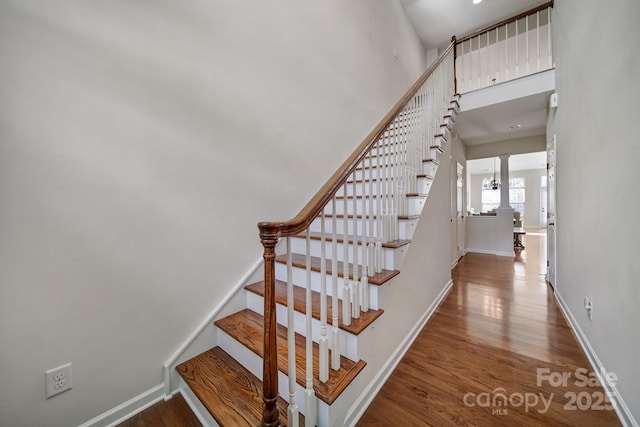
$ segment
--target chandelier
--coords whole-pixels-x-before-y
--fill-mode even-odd
[[[482,188],[486,190],[498,190],[500,186],[500,180],[496,178],[496,159],[494,158],[493,178],[492,179],[484,178],[482,184]]]

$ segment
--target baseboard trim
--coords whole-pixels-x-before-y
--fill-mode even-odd
[[[467,253],[474,253],[487,254],[499,256],[510,257],[515,257],[515,252],[506,252],[483,249],[469,248],[465,251],[465,255]]]
[[[186,402],[200,422],[204,427],[219,427],[219,425],[198,398],[188,386],[181,378],[180,381],[180,387],[179,389],[182,395]]]
[[[453,282],[451,278],[440,292],[436,298],[397,348],[378,373],[360,395],[346,415],[344,425],[347,426],[355,426],[356,422],[360,419],[373,400],[404,356],[417,337],[419,333],[448,294],[453,286]]]
[[[554,294],[556,300],[565,317],[573,330],[593,370],[596,374],[600,383],[603,387],[609,398],[622,424],[627,427],[638,427],[638,423],[633,416],[630,410],[624,401],[617,388],[604,373],[608,372],[594,350],[585,334],[566,303],[559,292],[555,291]]]
[[[249,270],[235,285],[230,291],[212,311],[207,316],[200,324],[174,353],[164,364],[164,380],[165,396],[171,395],[171,369],[176,363],[181,356],[194,342],[198,337],[207,327],[211,326],[215,317],[227,304],[233,297],[246,283],[263,263],[262,257],[260,257]]]
[[[164,384],[160,384],[119,405],[88,421],[78,427],[113,427],[123,422],[153,405],[157,403],[165,398],[164,388]]]

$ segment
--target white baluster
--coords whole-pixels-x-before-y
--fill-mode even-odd
[[[486,34],[487,44],[487,86],[489,86],[491,81],[491,52],[489,36],[489,32],[488,30]]]
[[[537,66],[536,70],[540,72],[540,67],[541,63],[540,58],[540,13],[538,10],[536,13],[536,54]]]
[[[481,45],[480,36],[477,36],[478,44],[478,58],[479,62],[478,67],[478,89],[483,87],[482,84],[482,64]]]
[[[519,41],[518,24],[519,20],[516,20],[515,23],[515,73],[515,77],[518,78],[519,76]]]
[[[343,221],[343,287],[342,298],[343,320],[344,325],[351,325],[351,304],[349,282],[349,258],[348,233],[348,213],[347,186],[346,182],[343,186],[344,190]]]
[[[362,249],[362,266],[363,264],[361,279],[361,284],[360,289],[362,294],[360,301],[363,310],[368,312],[368,299],[364,298],[369,296],[367,294],[368,282],[368,263],[369,261],[367,249],[367,232],[368,230],[367,223],[371,221],[371,217],[372,213],[370,209],[371,204],[372,194],[368,194],[369,203],[367,203],[367,186],[365,181],[363,179],[361,189],[363,197],[362,224],[361,223],[362,237],[361,241]],[[365,168],[366,158],[362,163],[362,167]],[[370,151],[369,156],[372,155]]]
[[[375,269],[376,273],[380,273],[382,268],[381,266],[379,254],[384,231],[384,221],[386,217],[386,214],[383,208],[384,206],[384,188],[383,175],[381,159],[386,153],[385,139],[383,139],[378,143],[381,150],[378,154],[377,159],[377,184],[378,188],[377,193],[377,214],[378,214],[376,243],[375,262]]]
[[[321,285],[320,308],[320,320],[321,326],[320,330],[321,334],[319,341],[319,381],[326,382],[329,377],[329,355],[327,331],[327,301],[326,264],[326,247],[325,224],[325,215],[323,210],[320,217],[321,225]],[[311,309],[311,305],[307,305],[306,308],[308,316]],[[310,298],[311,293],[310,291],[307,298]]]
[[[500,48],[499,39],[499,30],[500,29],[496,28],[496,74],[494,84],[499,82],[500,70],[500,51],[499,46]]]
[[[473,91],[473,51],[471,39],[469,41],[469,55],[470,61],[469,80],[469,91]]]
[[[336,198],[335,195],[332,199],[332,335],[331,340],[332,348],[331,352],[332,360],[332,369],[337,370],[340,368],[339,329],[338,277],[337,248],[337,215]]]
[[[508,24],[506,24],[505,27],[505,81],[509,81],[509,45],[508,28]]]
[[[373,176],[370,176],[369,183],[369,216],[369,233],[370,239],[374,239],[374,228],[376,225],[376,221],[374,209],[375,205],[376,205],[374,197],[374,183]],[[368,261],[370,266],[369,273],[371,276],[374,272],[372,257],[373,252],[369,252],[369,257]],[[373,167],[373,158],[369,155],[369,170],[371,171]],[[377,142],[375,146],[376,148],[376,153],[379,153],[379,142]]]
[[[287,411],[290,422],[292,426],[298,426],[299,410],[296,400],[296,361],[295,352],[296,354],[295,344],[294,289],[292,279],[292,262],[291,241],[290,237],[286,237],[287,255],[287,323],[288,327],[287,331],[288,337],[288,371],[289,403]]]
[[[311,420],[311,425],[316,418],[316,406],[315,391],[313,387],[313,353],[312,330],[312,311],[311,268],[310,232],[308,227],[306,233],[306,338],[306,378],[305,401],[305,420]]]
[[[548,16],[547,30],[548,54],[548,68],[553,68],[552,53],[551,31],[551,7],[547,8]]]
[[[525,54],[526,59],[525,70],[525,74],[528,75],[529,73],[530,64],[529,45],[529,16],[528,16],[526,17],[525,18],[525,49],[526,47]]]
[[[353,254],[353,279],[351,283],[352,297],[352,317],[356,319],[360,318],[359,288],[358,273],[358,235],[357,231],[358,225],[357,192],[357,184],[354,175],[354,179],[352,185],[354,197],[353,200],[353,242],[352,246]],[[363,194],[362,196],[362,201],[361,205],[363,206],[367,203]],[[364,171],[364,162],[362,165]]]

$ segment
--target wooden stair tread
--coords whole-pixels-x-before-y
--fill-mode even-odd
[[[365,329],[383,313],[382,309],[376,310],[362,311],[359,319],[352,318],[350,325],[344,325],[342,321],[342,300],[338,300],[339,329],[358,335]],[[295,311],[306,314],[306,289],[302,287],[294,285],[294,307]],[[287,283],[282,281],[276,280],[275,287],[275,295],[276,303],[287,306]],[[313,318],[320,320],[320,293],[312,290],[312,314]],[[261,281],[245,286],[245,290],[264,297],[264,281]],[[328,327],[331,328],[332,298],[327,298]]]
[[[435,165],[439,165],[440,164],[438,160],[431,158],[427,158],[429,159],[425,159],[424,158],[423,163],[432,163],[430,162],[437,164]]]
[[[377,273],[373,276],[368,276],[368,280],[369,284],[382,285],[400,273],[398,270],[382,270],[382,273]],[[302,254],[292,253],[292,262],[293,266],[301,268],[306,268],[306,256]],[[311,271],[321,272],[321,257],[311,257]],[[332,259],[326,259],[326,275],[332,275]],[[276,257],[275,261],[279,263],[286,264],[287,260],[286,255],[281,255]],[[343,262],[338,261],[338,276],[343,278]],[[353,265],[349,262],[348,269],[348,278],[353,279]],[[358,276],[361,277],[362,268],[358,264]]]
[[[382,243],[382,247],[386,248],[395,249],[409,244],[412,241],[405,239],[397,239],[397,240],[386,242],[388,243]],[[310,239],[315,240],[321,240],[322,236],[321,232],[310,232]],[[336,237],[336,243],[344,243],[344,235],[340,232]],[[328,243],[333,241],[331,233],[325,233],[325,239]],[[354,236],[347,234],[348,244],[353,244],[354,240]],[[306,238],[304,233],[300,233],[291,237],[298,238]],[[361,236],[356,236],[355,238],[359,245],[363,245],[362,244]]]
[[[260,380],[219,347],[215,347],[177,366],[176,370],[218,423],[222,426],[239,426],[243,425],[252,426],[259,425],[262,420],[263,400],[262,402],[263,386]],[[287,403],[279,396],[278,405],[281,420],[287,424]],[[304,425],[304,417],[300,414],[300,425]]]
[[[261,358],[263,357],[263,317],[247,308],[236,313],[214,322],[216,326],[235,339]],[[329,405],[339,396],[366,365],[362,360],[355,362],[341,356],[341,365],[339,370],[329,369],[329,378],[327,382],[323,383],[318,380],[318,344],[313,342],[314,375],[314,389],[317,397]],[[306,375],[305,371],[306,363],[306,337],[296,334],[295,338],[296,356],[296,382],[305,388]],[[287,328],[281,325],[277,325],[278,370],[288,376],[288,367]]]

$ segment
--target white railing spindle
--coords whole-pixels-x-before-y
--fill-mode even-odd
[[[360,316],[359,289],[358,274],[358,243],[357,239],[358,217],[358,205],[357,186],[357,182],[354,175],[354,178],[352,183],[353,193],[353,239],[352,237],[353,265],[352,271],[353,278],[351,284],[351,288],[352,296],[351,300],[352,304],[352,318],[358,319]],[[365,204],[364,194],[361,199],[361,207]],[[364,163],[362,166],[364,171]],[[346,240],[344,244],[348,244]]]
[[[518,24],[519,20],[516,20],[515,23],[515,74],[515,78],[519,77],[519,35]]]
[[[368,265],[369,261],[367,249],[367,240],[368,222],[370,222],[371,210],[366,208],[370,207],[370,203],[367,202],[371,200],[372,194],[367,194],[367,188],[366,181],[364,178],[361,183],[361,190],[363,198],[363,203],[361,227],[362,233],[361,243],[362,251],[362,270],[360,290],[361,293],[360,300],[361,307],[363,311],[368,311]],[[363,170],[366,165],[366,158],[362,162]]]
[[[509,61],[509,35],[508,30],[509,24],[506,24],[505,27],[505,80],[508,81],[509,79],[509,70],[510,66]]]
[[[325,223],[325,215],[323,210],[320,217],[321,225],[321,285],[320,308],[320,329],[321,335],[319,341],[319,381],[326,382],[329,376],[329,353],[327,331],[327,285],[326,262],[326,246]],[[311,312],[312,308],[309,301],[306,307],[307,314]],[[308,297],[309,299],[311,294],[309,291]]]
[[[289,403],[287,411],[291,426],[298,426],[298,418],[299,409],[296,402],[296,359],[295,355],[296,351],[295,346],[294,294],[292,266],[291,237],[286,237],[287,255],[287,319],[288,357]]]
[[[306,378],[305,401],[305,420],[316,420],[316,404],[315,391],[313,387],[313,352],[312,329],[312,309],[311,264],[310,230],[307,227],[305,236],[306,238],[306,334]]]
[[[335,195],[332,199],[332,331],[331,342],[332,346],[331,353],[332,369],[338,370],[340,367],[339,325],[338,282],[338,267],[337,244],[337,217],[336,198]]]
[[[550,7],[546,9],[548,13],[547,32],[548,54],[548,65],[547,63],[548,68],[553,68],[552,53],[551,32],[551,9]]]
[[[530,51],[529,42],[529,16],[525,17],[525,49],[526,47],[525,54],[526,61],[525,68],[525,74],[528,75],[530,71],[530,58],[529,49]]]
[[[345,184],[342,190],[344,190],[343,209],[343,290],[342,295],[343,323],[347,326],[351,324],[351,303],[349,281],[349,256],[348,233],[348,210],[347,187]],[[354,172],[354,178],[356,176]]]
[[[540,71],[541,64],[540,57],[540,11],[536,12],[536,59],[537,63],[536,67],[536,71]]]
[[[500,71],[500,54],[499,33],[499,28],[496,28],[496,72],[495,79],[494,83],[498,83],[500,80],[499,81]]]

